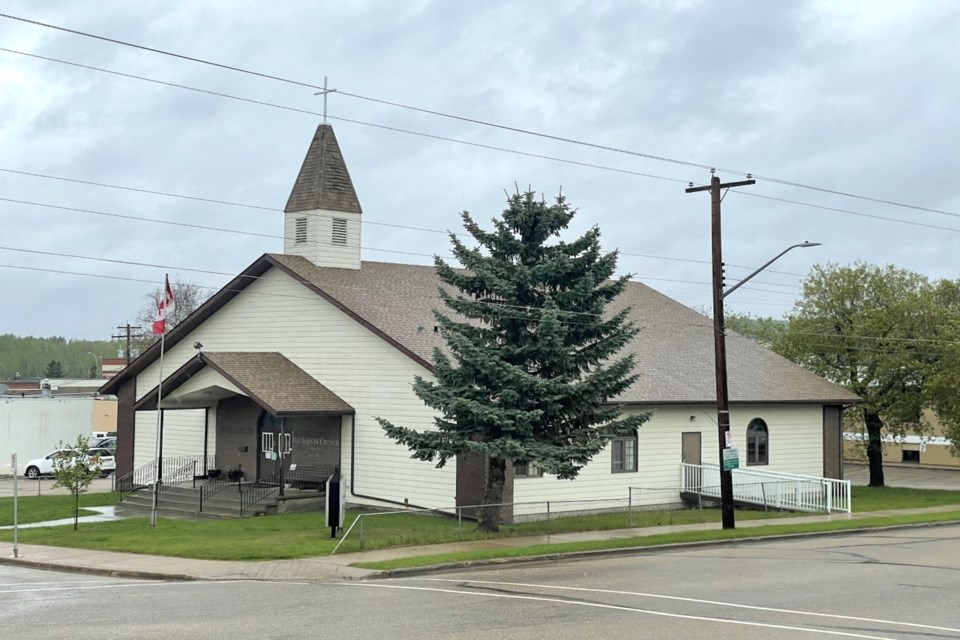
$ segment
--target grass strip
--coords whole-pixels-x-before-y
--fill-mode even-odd
[[[788,535],[797,535],[841,531],[850,531],[902,525],[931,524],[942,522],[960,521],[960,510],[944,512],[858,519],[827,521],[820,523],[766,525],[728,530],[710,530],[677,532],[619,539],[587,541],[468,551],[406,557],[377,562],[359,562],[352,565],[357,567],[378,570],[413,568],[452,563],[466,563],[494,559],[544,556],[605,550],[653,547],[666,545]]]
[[[21,530],[20,539],[23,543],[214,560],[260,561],[329,555],[338,542],[323,525],[322,511],[240,519],[204,520],[170,520],[161,518],[157,527],[150,527],[146,517],[96,523],[81,523],[78,532],[69,527],[40,527]],[[629,517],[624,513],[557,515],[548,523],[537,521],[505,526],[500,534],[481,533],[468,521],[459,524],[455,518],[415,514],[411,512],[367,514],[361,526],[357,526],[337,553],[471,540],[497,540],[520,536],[540,536],[559,533],[645,527],[647,535],[628,539],[574,543],[573,549],[611,548],[760,535],[760,528],[744,526],[728,533],[712,526],[719,521],[718,509],[704,509],[702,516],[707,531],[658,533],[655,528],[662,525],[699,524],[701,515],[698,511],[665,509],[656,511],[636,511]],[[945,506],[946,513],[912,515],[890,514],[893,523],[932,522],[960,517],[960,491],[933,491],[910,489],[854,487],[856,511]],[[72,517],[71,496],[21,497],[21,523],[28,512],[31,522]],[[783,523],[784,518],[803,514],[737,510],[737,520],[745,525],[747,520],[777,518],[779,526],[796,526],[798,532],[877,526],[864,520],[846,520],[790,525]],[[565,545],[551,544],[540,547],[500,548],[460,557],[456,560],[563,552]],[[86,494],[80,499],[83,506],[110,504],[118,500],[117,494]],[[0,522],[12,520],[12,498],[0,499]],[[346,524],[348,528],[361,511],[350,510]],[[12,531],[0,529],[0,540],[12,538]],[[433,554],[419,564],[435,563]],[[411,559],[404,559],[401,566],[410,566]]]
[[[73,495],[49,495],[37,496],[18,496],[18,524],[25,524],[72,518],[74,514]],[[120,499],[120,493],[89,493],[80,495],[80,515],[95,515],[95,512],[83,508],[115,505]],[[0,498],[0,526],[13,526],[13,506],[14,502],[12,497]]]

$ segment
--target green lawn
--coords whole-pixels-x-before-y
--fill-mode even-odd
[[[18,499],[18,523],[24,524],[69,518],[73,518],[73,497],[69,495],[21,495]],[[94,511],[86,511],[83,507],[103,506],[114,505],[120,500],[120,493],[88,493],[80,496],[80,515],[95,515]],[[0,498],[0,526],[8,526],[13,524],[13,498]]]
[[[40,544],[206,559],[235,560],[272,560],[328,555],[339,541],[331,539],[320,512],[241,519],[187,521],[161,519],[154,529],[145,517],[112,522],[81,524],[77,532],[70,527],[45,527],[20,530],[21,543]],[[578,543],[572,547],[557,545],[473,552],[467,558],[535,554],[549,549],[552,553],[710,539],[829,530],[960,519],[960,492],[854,487],[854,503],[858,512],[947,505],[958,505],[947,512],[917,516],[892,515],[868,520],[834,520],[808,524],[779,524],[726,531],[712,527],[701,531],[647,535],[626,540]],[[470,522],[459,523],[453,518],[403,513],[365,516],[341,547],[341,552],[401,546],[546,533],[544,521],[508,526],[498,535],[479,533]],[[626,513],[583,515],[550,519],[550,533],[627,528],[628,522]],[[21,498],[21,522],[28,513],[31,521],[70,517],[69,495]],[[629,521],[632,526],[650,527],[701,522],[698,511],[663,511],[633,512]],[[737,520],[791,516],[787,513],[737,510]],[[115,503],[116,494],[91,494],[81,497],[85,506]],[[0,523],[10,521],[12,499],[0,499]],[[720,517],[716,508],[703,511],[704,522],[718,523]],[[349,528],[359,512],[349,512],[346,524]],[[2,530],[0,539],[12,539],[12,531]],[[405,560],[405,566],[429,560]]]
[[[852,490],[854,512],[862,512],[953,505],[960,504],[960,491],[910,489],[906,488],[854,486]]]
[[[756,527],[727,530],[719,529],[709,529],[616,539],[553,544],[542,544],[512,548],[485,549],[462,552],[415,556],[378,562],[359,562],[354,566],[379,570],[428,566],[456,562],[471,562],[495,558],[528,557],[542,555],[570,554],[622,548],[634,548],[735,539],[845,531],[902,525],[960,521],[960,509],[946,512],[903,516],[878,517],[858,520],[837,520],[800,524],[773,524]]]

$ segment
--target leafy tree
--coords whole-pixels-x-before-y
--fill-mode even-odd
[[[936,364],[927,341],[934,337],[939,311],[929,283],[924,276],[902,269],[858,263],[852,266],[827,265],[814,267],[804,282],[802,296],[790,315],[787,329],[773,347],[776,351],[818,374],[843,386],[861,397],[864,401],[846,415],[864,425],[867,437],[866,448],[871,486],[884,486],[881,431],[901,436],[907,429],[919,429],[921,409],[925,402],[925,384]]]
[[[931,345],[931,350],[937,354],[937,364],[927,381],[925,397],[927,406],[935,411],[947,437],[951,440],[951,451],[954,456],[960,456],[960,393],[958,393],[958,381],[960,381],[960,279],[951,281],[944,280],[937,283],[934,294],[939,314],[935,329],[937,342]]]
[[[51,360],[47,365],[44,373],[45,377],[50,378],[63,378],[63,368],[61,362],[57,360]]]
[[[62,454],[54,460],[54,474],[56,481],[53,486],[66,488],[74,498],[74,530],[78,529],[79,496],[87,490],[93,479],[101,473],[98,461],[91,461],[88,455],[89,442],[87,437],[80,435],[73,445],[66,445],[61,441],[59,448]]]
[[[756,317],[748,313],[726,313],[725,318],[725,327],[751,339],[765,347],[770,348],[785,332],[788,324],[787,320],[768,317]]]
[[[171,282],[175,303],[173,312],[167,316],[167,327],[168,331],[179,324],[210,297],[210,291],[196,284],[174,278]],[[131,341],[131,348],[142,353],[159,338],[150,331],[156,317],[158,304],[163,294],[163,286],[159,285],[144,296],[144,304],[136,314],[133,324],[139,325],[142,329],[141,334]]]
[[[377,418],[388,436],[412,450],[412,457],[442,466],[450,459],[461,454],[481,456],[487,466],[483,505],[480,511],[479,529],[498,531],[503,493],[507,463],[530,463],[562,479],[572,479],[614,436],[630,433],[647,420],[647,415],[621,416],[620,407],[609,403],[635,380],[633,355],[617,356],[638,330],[628,319],[629,309],[604,316],[605,307],[625,289],[627,276],[612,280],[617,260],[617,252],[602,254],[596,226],[569,244],[558,239],[576,214],[560,196],[552,206],[528,192],[511,196],[501,217],[493,220],[495,231],[483,231],[466,211],[462,215],[464,226],[480,247],[468,248],[452,233],[453,254],[465,270],[455,269],[436,257],[437,275],[446,286],[439,291],[447,311],[433,311],[449,351],[435,351],[435,381],[417,377],[412,388],[419,398],[439,412],[434,430],[417,431]]]

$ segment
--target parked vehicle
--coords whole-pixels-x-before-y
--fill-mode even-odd
[[[43,457],[28,461],[24,466],[23,476],[29,478],[37,478],[54,475],[55,461],[65,457],[70,453],[71,449],[59,449]],[[114,452],[104,448],[92,448],[87,451],[88,461],[91,470],[99,466],[101,475],[105,476],[115,471],[116,463]]]
[[[117,446],[116,436],[110,436],[112,437],[95,438],[90,441],[90,448],[98,448],[107,449],[115,453]]]

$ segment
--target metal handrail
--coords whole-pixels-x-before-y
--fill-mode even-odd
[[[242,486],[240,489],[240,512],[241,518],[244,514],[244,510],[249,508],[268,497],[274,493],[279,491],[280,485],[280,476],[279,471],[267,478],[259,480],[257,482]]]
[[[199,511],[203,513],[204,501],[219,493],[228,487],[235,484],[239,491],[242,484],[242,465],[238,465],[229,470],[224,474],[213,480],[209,480],[201,486],[199,500]],[[233,476],[234,480],[230,479]]]
[[[153,460],[129,473],[119,477],[114,477],[114,490],[120,492],[122,501],[128,494],[152,485],[157,476],[157,460]]]
[[[802,511],[851,512],[851,492],[850,481],[761,470],[735,469],[733,473],[733,483],[734,499],[769,507]],[[719,486],[719,465],[713,464],[694,465],[681,463],[681,482],[685,489],[706,496],[718,497],[720,493]]]
[[[192,482],[194,489],[196,485],[196,472],[197,460],[193,459],[186,462],[172,472],[162,477],[159,481],[158,488],[161,493],[166,486],[173,485],[179,485],[188,480]]]

